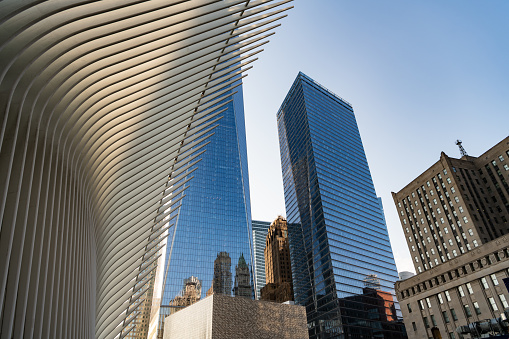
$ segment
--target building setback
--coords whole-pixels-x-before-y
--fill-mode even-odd
[[[405,336],[403,325],[397,319],[398,308],[393,288],[398,277],[382,209],[376,195],[353,110],[351,105],[302,73],[299,73],[277,114],[287,219],[292,267],[295,302],[306,307],[310,338],[342,338],[355,337],[400,338]],[[366,278],[375,276],[379,279],[379,291],[365,287]],[[392,299],[391,303],[385,301],[387,294]]]
[[[271,222],[261,221],[252,220],[253,246],[253,260],[255,291],[255,299],[260,299],[260,290],[264,287],[266,283],[265,276],[265,262],[264,253],[267,233],[270,226]]]
[[[420,273],[446,262],[483,244],[491,241],[509,232],[509,136],[478,157],[464,156],[460,159],[451,158],[442,152],[439,161],[433,165],[399,192],[392,193],[416,271]]]
[[[268,300],[279,302],[294,301],[291,265],[287,223],[285,218],[280,216],[272,222],[266,237],[266,244],[264,252],[265,262],[266,285],[261,290],[261,299]]]

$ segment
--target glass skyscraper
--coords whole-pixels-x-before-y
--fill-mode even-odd
[[[351,105],[304,74],[299,73],[277,114],[284,187],[294,285],[295,302],[306,307],[310,338],[406,338],[394,292],[394,284],[398,277],[382,209],[376,194],[370,173],[353,110]]]
[[[266,244],[266,239],[271,222],[261,221],[252,220],[253,246],[253,264],[255,272],[254,279],[255,279],[256,291],[255,293],[256,299],[260,299],[260,290],[264,287],[266,283],[265,274],[265,261],[264,252]]]
[[[227,109],[219,115],[223,117],[218,121],[204,153],[200,157],[202,158],[192,176],[176,221],[176,225],[170,228],[166,256],[166,271],[161,306],[161,315],[173,314],[176,310],[175,298],[182,295],[186,279],[193,277],[201,282],[201,299],[212,293],[232,295],[235,284],[235,268],[240,262],[243,267],[247,263],[251,281],[252,277],[251,244],[251,218],[247,155],[242,88],[238,86],[232,100],[220,109]]]

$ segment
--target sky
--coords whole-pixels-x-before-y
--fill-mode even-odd
[[[276,117],[276,113],[300,70],[353,105],[363,143],[377,194],[382,198],[389,233],[398,270],[415,272],[391,194],[400,190],[438,160],[442,151],[453,157],[461,157],[454,140],[461,139],[469,155],[478,156],[509,135],[509,1],[505,0],[420,0],[295,0],[291,5],[295,6],[281,24],[244,82],[244,93],[252,217],[256,220],[272,221],[279,215],[285,215],[285,210]]]

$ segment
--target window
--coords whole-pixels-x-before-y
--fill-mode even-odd
[[[479,247],[478,246],[477,240],[473,240],[473,243],[475,247]]]
[[[452,317],[454,321],[458,321],[458,318],[454,309],[455,308],[451,308],[450,310]]]
[[[471,317],[472,315],[469,305],[465,305],[467,304],[463,305],[465,312],[465,313],[467,317]]]
[[[444,292],[446,297],[447,301],[451,301],[451,299],[449,291],[446,291]]]
[[[480,307],[479,306],[477,302],[475,302],[473,303],[474,309],[477,315],[480,315],[481,313]]]
[[[468,223],[468,220],[466,216],[465,217],[464,215],[463,220],[465,224]]]
[[[496,160],[494,160],[491,162],[493,166],[496,166],[497,162],[496,164]]]
[[[445,323],[449,323],[450,321],[450,320],[446,311],[443,311],[442,313]]]
[[[415,322],[412,322],[412,326],[414,331],[417,331],[417,327]]]
[[[505,160],[504,159],[502,155],[498,155],[500,156],[498,157],[501,162]]]
[[[501,302],[502,303],[504,308],[508,308],[509,306],[509,304],[506,299],[504,295],[503,294],[499,294],[499,298]]]
[[[430,326],[429,327],[429,322],[427,318],[428,317],[423,317],[423,321],[425,326],[425,328],[429,328]]]
[[[505,164],[503,166],[506,171],[509,171],[509,165]]]
[[[499,284],[497,279],[496,274],[491,274],[490,276],[494,286],[497,286]]]
[[[465,212],[464,211],[462,206],[459,206],[458,208],[460,212],[461,213]]]
[[[407,304],[407,308],[409,313],[412,313],[412,309],[410,304]]]
[[[447,234],[448,234],[448,230],[447,227],[444,227],[444,233]]]
[[[473,294],[473,290],[471,284],[469,283],[467,283],[466,286],[469,293],[469,294]]]
[[[453,187],[451,187],[451,191],[454,195],[455,191],[455,188]]]
[[[457,252],[454,248],[453,250],[453,254],[455,258],[457,256]]]
[[[453,243],[452,239],[448,239],[449,245],[451,245],[452,247]]]
[[[455,339],[455,336],[454,332],[449,332],[449,339]]]
[[[491,307],[493,311],[498,311],[498,308],[495,301],[493,297],[489,297],[488,299]]]
[[[437,205],[437,201],[438,200],[434,199],[433,200],[434,205]]]
[[[468,232],[470,236],[473,236],[474,234],[472,229],[468,229]]]
[[[458,286],[458,291],[461,297],[464,297],[465,296],[462,286]]]
[[[439,300],[439,303],[441,304],[445,303],[443,301],[442,295],[439,293],[437,296]]]
[[[452,179],[448,178],[446,179],[447,183],[451,184],[451,180]]]
[[[419,301],[419,306],[421,310],[424,310],[424,303],[422,299],[420,300]]]
[[[431,308],[431,303],[429,298],[426,298],[426,301],[428,308]]]
[[[482,286],[483,284],[484,289],[488,289],[489,287],[488,282],[487,284],[487,280],[484,276],[482,279],[481,277]]]
[[[429,316],[431,317],[432,323],[435,328],[437,325],[434,315]]]

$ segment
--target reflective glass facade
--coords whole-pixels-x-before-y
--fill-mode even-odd
[[[264,287],[266,283],[265,274],[265,261],[264,252],[266,244],[266,239],[271,222],[252,220],[253,246],[253,263],[255,271],[256,299],[260,299],[260,290]]]
[[[310,338],[406,338],[394,292],[394,284],[398,277],[382,209],[376,194],[353,111],[352,106],[302,73],[299,73],[278,113],[278,123],[286,208],[296,303],[306,306]]]
[[[175,298],[183,293],[185,278],[196,277],[201,283],[201,300],[210,292],[232,295],[235,284],[235,269],[242,254],[249,267],[250,281],[252,277],[251,245],[251,223],[247,155],[242,91],[242,87],[237,87],[232,101],[222,108],[226,108],[214,131],[196,169],[190,176],[194,176],[185,192],[185,197],[174,226],[170,228],[166,256],[167,269],[162,300],[161,314],[169,314],[175,312]],[[214,280],[216,288],[210,289]]]

